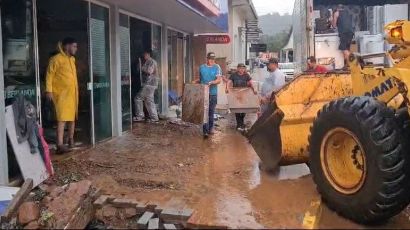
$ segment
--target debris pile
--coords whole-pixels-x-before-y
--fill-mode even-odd
[[[196,229],[195,224],[188,224],[190,219],[193,215],[194,211],[190,209],[177,210],[177,209],[162,208],[161,206],[144,201],[143,202],[125,198],[117,198],[110,196],[102,195],[94,202],[94,206],[97,211],[94,222],[102,222],[108,225],[114,223],[118,220],[128,223],[127,226],[121,226],[133,229],[182,229],[189,228]]]

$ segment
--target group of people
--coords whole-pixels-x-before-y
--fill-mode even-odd
[[[46,74],[46,95],[47,99],[53,101],[56,113],[57,127],[57,142],[57,153],[62,154],[71,151],[75,146],[74,136],[75,132],[75,124],[78,114],[79,93],[78,89],[77,72],[75,58],[78,48],[78,43],[74,38],[68,37],[58,43],[58,53],[50,58]],[[144,63],[141,68],[142,76],[142,86],[134,100],[136,116],[132,119],[136,122],[145,121],[144,108],[144,102],[148,113],[148,121],[155,123],[159,122],[159,119],[156,106],[154,99],[154,95],[159,83],[157,62],[151,56],[151,50],[144,51]],[[64,131],[68,124],[68,138],[64,141]]]
[[[65,153],[71,150],[74,146],[74,139],[75,123],[78,113],[78,107],[79,97],[75,57],[78,47],[77,41],[73,38],[66,38],[58,44],[58,53],[51,58],[47,69],[46,80],[46,95],[48,99],[54,102],[56,112],[57,128],[57,153]],[[229,93],[230,88],[243,87],[250,87],[255,94],[258,94],[252,83],[252,79],[248,73],[244,64],[237,65],[237,71],[228,78],[224,78],[221,68],[215,61],[216,56],[214,52],[207,53],[207,63],[200,66],[199,71],[201,77],[193,82],[208,85],[210,89],[209,108],[209,121],[203,127],[203,133],[205,137],[215,134],[214,125],[214,116],[217,103],[218,84],[224,81],[226,82],[226,92]],[[144,103],[148,113],[148,121],[154,123],[159,122],[158,113],[154,99],[154,95],[159,83],[158,68],[157,63],[151,56],[151,52],[148,50],[144,52],[144,63],[141,68],[142,76],[142,86],[134,100],[135,106],[135,116],[133,120],[137,122],[145,121]],[[272,92],[279,90],[285,83],[285,74],[278,69],[278,59],[270,59],[267,67],[269,74],[266,78],[262,87],[261,94],[261,111],[264,112],[269,104]],[[327,71],[324,67],[317,65],[314,57],[310,57],[308,60],[309,69],[320,74]],[[236,114],[237,128],[239,131],[245,129],[245,118],[246,114],[241,113]],[[66,125],[68,125],[68,138],[65,142],[64,135]]]

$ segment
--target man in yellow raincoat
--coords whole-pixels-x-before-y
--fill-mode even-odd
[[[77,51],[77,41],[73,38],[66,38],[58,44],[58,49],[59,53],[52,57],[49,62],[46,78],[46,90],[47,98],[54,102],[56,113],[56,118],[58,123],[57,130],[57,153],[64,154],[74,147],[74,141],[75,121],[77,117],[78,109],[78,90],[77,73],[74,56]],[[64,132],[66,124],[68,124],[69,132],[69,139],[68,141],[69,147],[64,145]]]

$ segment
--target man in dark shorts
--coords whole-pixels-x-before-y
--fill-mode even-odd
[[[333,19],[332,23],[333,27],[338,29],[339,36],[340,40],[340,44],[339,49],[343,52],[345,64],[343,69],[348,69],[348,62],[350,54],[350,49],[351,45],[354,35],[353,21],[352,17],[343,5],[338,5],[333,15]]]
[[[248,87],[252,89],[255,95],[256,94],[257,94],[256,90],[255,90],[251,81],[252,79],[248,73],[246,71],[246,66],[243,64],[238,64],[237,68],[237,72],[233,73],[230,77],[227,85],[226,86],[226,93],[229,93],[229,89],[233,87],[234,88],[244,88]],[[244,131],[246,128],[244,120],[246,115],[245,113],[236,113],[235,116],[236,116],[237,126],[238,131]]]

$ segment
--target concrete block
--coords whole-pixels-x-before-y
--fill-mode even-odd
[[[136,200],[130,199],[118,198],[111,202],[114,207],[123,208],[133,208],[138,205],[138,202]]]
[[[160,217],[164,222],[176,224],[185,224],[193,214],[193,210],[189,209],[180,210],[170,209],[166,209],[161,212]]]
[[[139,229],[145,229],[147,226],[150,220],[151,219],[153,218],[155,214],[151,212],[148,212],[148,211],[144,213],[138,220],[137,225]]]
[[[163,226],[165,230],[176,230],[177,229],[175,225],[173,224],[164,224]]]
[[[184,90],[182,106],[182,120],[191,123],[201,125],[207,123],[208,119],[209,101],[209,86],[197,84],[186,84]]]
[[[154,218],[156,219],[150,219],[148,225],[148,229],[150,230],[159,229],[159,225],[160,219],[158,218]]]
[[[103,207],[104,205],[108,203],[108,197],[110,196],[103,195],[99,197],[93,204],[95,208],[99,209]]]

